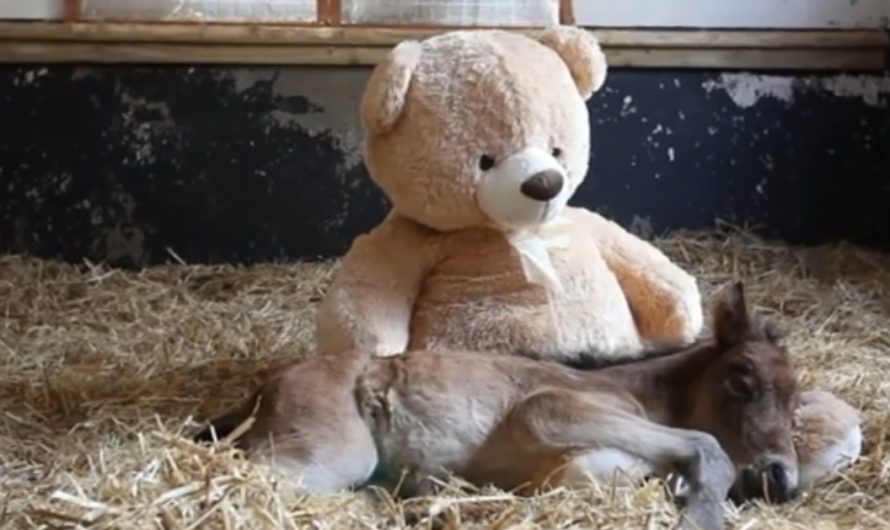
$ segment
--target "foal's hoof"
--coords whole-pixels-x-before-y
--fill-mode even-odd
[[[704,501],[690,497],[686,507],[683,511],[681,518],[675,530],[723,530],[725,527],[723,510],[719,503]]]
[[[677,505],[677,506],[681,508],[685,507],[691,491],[688,483],[681,474],[672,473],[667,476],[664,482],[667,492]]]

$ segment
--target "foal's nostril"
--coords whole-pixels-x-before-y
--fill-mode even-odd
[[[540,201],[547,201],[552,199],[558,195],[564,184],[562,175],[558,171],[549,170],[540,172],[530,177],[522,183],[520,190],[524,195],[532,199]]]
[[[745,501],[759,499],[770,503],[781,504],[791,501],[799,495],[799,490],[796,486],[795,482],[787,467],[779,463],[769,463],[761,466],[743,468],[739,474],[730,496],[733,502],[740,503]]]
[[[788,474],[785,467],[778,463],[770,463],[764,468],[763,473],[766,477],[768,493],[769,498],[774,502],[782,503],[791,500],[795,495],[795,490],[790,487]]]
[[[767,466],[766,472],[770,483],[775,485],[780,489],[784,489],[787,484],[787,476],[783,466],[777,463],[772,463]]]

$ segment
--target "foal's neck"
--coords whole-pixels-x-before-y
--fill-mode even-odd
[[[620,386],[638,400],[652,420],[672,426],[687,426],[692,409],[693,399],[703,378],[703,373],[708,367],[716,354],[716,344],[709,340],[702,340],[687,349],[661,356],[599,369],[589,372],[592,377],[608,379],[612,383]]]

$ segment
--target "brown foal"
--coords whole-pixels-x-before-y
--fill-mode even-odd
[[[409,495],[430,492],[435,479],[454,473],[477,485],[494,485],[505,489],[533,491],[546,486],[582,484],[591,479],[612,479],[618,470],[634,479],[677,472],[688,485],[681,528],[722,529],[722,503],[735,485],[738,470],[747,470],[764,480],[773,497],[791,498],[799,478],[792,437],[792,419],[799,393],[789,356],[766,326],[749,317],[740,283],[722,292],[714,307],[713,337],[672,355],[589,371],[519,357],[463,352],[418,351],[381,359],[360,351],[316,358],[285,368],[267,381],[242,407],[211,422],[197,438],[206,440],[229,435],[254,458],[270,463],[308,491],[325,492],[363,485],[380,476],[400,480]]]

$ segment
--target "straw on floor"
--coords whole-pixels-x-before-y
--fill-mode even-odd
[[[194,423],[242,399],[263,369],[311,355],[313,312],[330,279],[334,264],[261,265],[248,268],[172,265],[130,273],[87,264],[76,266],[18,257],[0,258],[0,528],[190,529],[307,528],[438,528],[547,529],[570,528],[664,528],[678,515],[657,482],[633,489],[603,486],[579,491],[560,490],[525,500],[497,490],[473,491],[456,481],[439,497],[396,502],[382,492],[311,497],[287,490],[270,470],[251,464],[224,444],[213,448],[195,445],[180,435]],[[864,411],[868,451],[856,466],[784,508],[754,506],[730,512],[730,526],[741,529],[890,528],[890,257],[846,245],[799,249],[766,243],[742,232],[673,234],[657,243],[701,279],[706,296],[732,279],[745,279],[750,299],[759,310],[777,319],[787,331],[805,386],[833,390]]]

